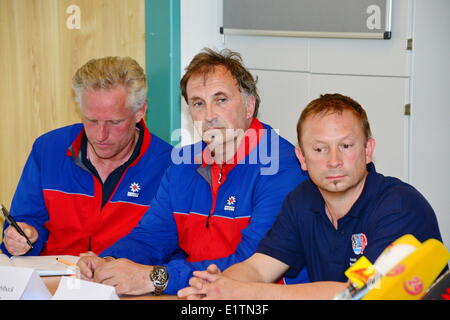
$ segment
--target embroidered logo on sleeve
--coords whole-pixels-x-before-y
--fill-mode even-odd
[[[138,193],[141,189],[140,185],[138,183],[134,182],[129,186],[130,190],[127,194],[127,196],[132,197],[139,197],[139,193]]]
[[[363,254],[368,242],[367,239],[366,235],[363,233],[359,233],[357,234],[353,234],[351,238],[353,251],[357,255]]]

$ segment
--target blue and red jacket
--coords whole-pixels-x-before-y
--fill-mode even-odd
[[[149,265],[167,265],[169,276],[169,281],[165,293],[174,294],[181,288],[186,287],[193,271],[206,269],[209,264],[214,263],[222,270],[251,256],[255,251],[259,242],[271,227],[277,216],[284,198],[292,189],[308,176],[302,171],[295,156],[294,147],[269,127],[254,119],[244,139],[231,163],[220,166],[202,157],[205,146],[202,142],[173,151],[172,159],[175,163],[170,166],[163,178],[156,196],[149,210],[144,216],[137,227],[128,235],[103,252],[100,256],[111,256],[119,258],[127,258],[136,262]],[[177,164],[177,157],[184,160]]]
[[[149,207],[165,171],[171,162],[171,146],[148,131],[142,120],[139,125],[143,131],[142,143],[138,157],[127,167],[111,196],[102,209],[102,184],[84,165],[81,159],[81,144],[84,134],[83,124],[77,124],[54,130],[43,135],[36,140],[26,163],[12,202],[11,215],[19,222],[25,222],[34,227],[39,233],[39,238],[27,255],[57,255],[62,254],[77,255],[90,249],[95,252],[99,253],[130,232],[137,224]],[[8,252],[2,243],[2,252]]]

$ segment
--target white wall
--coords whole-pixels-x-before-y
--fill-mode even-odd
[[[296,143],[295,125],[302,110],[309,101],[326,92],[339,92],[350,96],[359,102],[367,111],[377,145],[375,153],[375,163],[379,172],[400,178],[411,183],[423,193],[435,209],[446,244],[450,248],[450,171],[443,162],[449,158],[449,103],[442,96],[449,91],[446,75],[450,74],[448,69],[449,47],[448,36],[434,32],[434,28],[441,27],[443,33],[449,30],[450,13],[448,9],[450,1],[402,0],[393,1],[392,18],[392,40],[282,38],[278,37],[223,36],[219,34],[222,18],[222,0],[181,0],[181,58],[183,70],[193,56],[206,46],[218,49],[226,47],[241,53],[245,64],[258,77],[260,94],[262,100],[259,117],[263,121],[280,130],[281,134],[293,143]],[[183,112],[182,127],[192,132],[192,125],[187,112]],[[412,37],[414,31],[414,51],[406,51],[406,39]],[[404,116],[404,106],[407,102],[412,104],[412,117]],[[429,112],[429,101],[433,102],[433,112]],[[434,61],[433,67],[429,69],[430,59]]]
[[[408,16],[409,9],[407,0],[401,5],[395,0],[393,8],[393,36],[391,40],[337,39],[325,39],[270,37],[226,36],[225,46],[242,53],[247,66],[259,77],[262,98],[260,119],[280,129],[281,134],[293,143],[296,143],[295,124],[302,110],[308,102],[317,97],[322,93],[333,93],[337,92],[348,95],[360,102],[367,111],[377,145],[375,152],[375,162],[380,172],[407,180],[408,168],[404,147],[408,140],[407,122],[403,115],[404,107],[408,99],[410,53],[404,47],[410,31]]]
[[[412,66],[413,77],[411,82],[412,92],[411,139],[411,182],[431,203],[437,214],[442,234],[447,247],[450,248],[450,144],[450,101],[449,97],[450,89],[450,35],[450,0],[416,0],[414,11],[413,57]]]

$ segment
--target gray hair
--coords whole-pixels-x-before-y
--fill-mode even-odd
[[[93,59],[88,62],[77,70],[72,80],[72,87],[74,91],[77,104],[81,107],[81,98],[84,89],[111,89],[118,85],[123,85],[128,93],[127,102],[129,107],[135,112],[145,104],[147,100],[147,80],[143,69],[135,60],[129,57],[104,57],[106,58]]]

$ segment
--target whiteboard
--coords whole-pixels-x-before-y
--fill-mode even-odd
[[[267,36],[338,38],[391,39],[391,0],[223,0],[223,26],[220,31],[224,34]]]

